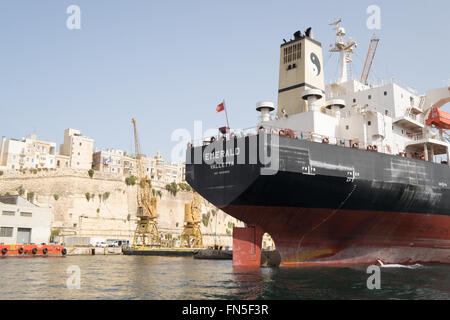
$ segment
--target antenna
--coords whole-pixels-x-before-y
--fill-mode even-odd
[[[343,19],[338,19],[328,24],[331,25],[335,25],[334,30],[336,30],[336,39],[334,45],[331,45],[330,52],[340,52],[340,75],[337,83],[342,83],[346,81],[348,77],[347,74],[347,64],[351,63],[352,61],[351,55],[355,52],[353,48],[357,46],[356,42],[350,37],[345,42],[344,37],[346,33],[344,28],[339,26]]]

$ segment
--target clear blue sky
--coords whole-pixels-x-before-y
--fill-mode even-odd
[[[450,27],[449,21],[450,1],[419,1],[226,1],[70,0],[41,0],[37,1],[3,0],[0,5],[0,136],[19,138],[34,132],[41,139],[62,143],[64,128],[79,128],[82,133],[95,139],[95,147],[101,149],[112,147],[132,151],[133,145],[131,118],[136,117],[143,151],[151,156],[159,149],[168,161],[174,142],[169,141],[172,131],[178,128],[193,130],[193,120],[203,120],[205,129],[224,125],[224,113],[216,114],[215,107],[222,99],[226,98],[231,128],[245,128],[253,126],[256,120],[255,103],[261,100],[277,101],[279,47],[283,38],[291,38],[294,31],[312,26],[315,38],[323,43],[326,80],[337,76],[337,59],[326,51],[334,36],[328,23],[334,18],[343,17],[343,25],[358,43],[353,69],[354,73],[360,74],[372,31],[366,28],[366,8],[373,3],[381,7],[381,29],[376,32],[381,39],[374,65],[374,76],[381,79],[393,77],[423,93],[428,89],[444,86],[444,80],[449,79]],[[81,7],[81,30],[68,30],[66,9],[71,3]]]

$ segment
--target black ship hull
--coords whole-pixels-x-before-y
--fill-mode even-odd
[[[250,225],[256,226],[271,235],[280,254],[283,265],[335,265],[368,264],[374,263],[379,259],[386,263],[450,263],[450,166],[374,152],[270,135],[261,134],[235,140],[216,142],[207,146],[187,149],[186,180],[203,197],[232,216]],[[251,153],[256,153],[256,162]],[[270,172],[269,167],[276,168]]]

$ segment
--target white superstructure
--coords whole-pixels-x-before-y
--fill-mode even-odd
[[[268,109],[257,105],[257,110],[263,112],[258,128],[266,130],[276,131],[282,129],[292,129],[297,138],[374,151],[431,161],[437,161],[436,155],[449,156],[449,144],[445,136],[445,130],[427,126],[426,121],[433,106],[439,107],[450,101],[450,88],[446,87],[428,91],[425,95],[419,95],[412,89],[403,87],[393,81],[378,85],[367,85],[357,80],[347,80],[347,68],[356,43],[351,38],[344,40],[345,30],[339,26],[339,20],[331,24],[336,26],[336,41],[329,51],[340,53],[340,73],[338,82],[323,86],[322,57],[321,44],[312,38],[310,28],[303,37],[299,31],[294,34],[294,39],[281,45],[279,98],[277,115],[268,115]],[[374,52],[370,52],[372,60]]]

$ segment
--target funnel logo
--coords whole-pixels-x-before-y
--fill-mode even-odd
[[[311,53],[310,55],[310,59],[308,61],[308,65],[310,72],[316,76],[317,76],[320,74],[321,70],[321,65],[319,59],[315,53]]]

